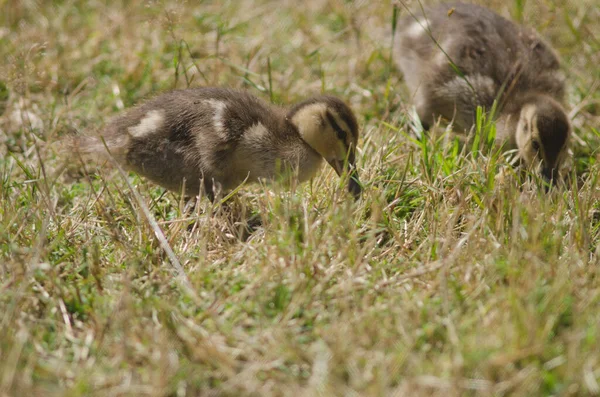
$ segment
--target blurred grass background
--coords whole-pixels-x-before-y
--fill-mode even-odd
[[[600,331],[598,146],[600,135],[600,7],[595,0],[479,1],[505,16],[537,28],[559,51],[569,80],[568,105],[575,129],[571,188],[544,193],[539,182],[511,171],[496,152],[462,145],[451,134],[414,138],[410,99],[390,58],[394,5],[402,18],[417,2],[317,0],[298,1],[64,1],[0,0],[0,287],[0,391],[1,395],[411,395],[600,395]],[[309,183],[287,192],[277,187],[244,187],[225,210],[203,200],[187,213],[181,198],[131,174],[126,181],[111,167],[82,166],[76,157],[59,152],[59,139],[73,132],[92,133],[118,112],[161,90],[208,85],[222,85],[247,89],[266,100],[286,105],[323,92],[339,95],[353,106],[361,126],[359,166],[366,196],[353,204],[335,175],[327,169]],[[187,285],[174,276],[173,260],[165,255],[127,182],[132,184],[166,237],[188,278]],[[263,225],[248,237],[243,228],[249,215],[259,216]]]

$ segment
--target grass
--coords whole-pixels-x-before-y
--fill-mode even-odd
[[[302,2],[236,1],[211,2],[121,1],[66,1],[0,0],[0,130],[0,395],[424,395],[596,395],[600,393],[600,222],[598,149],[600,117],[600,8],[594,0],[490,1],[486,5],[535,27],[552,41],[565,62],[575,134],[570,187],[546,192],[538,179],[514,172],[487,139],[494,127],[481,117],[478,139],[466,146],[449,134],[415,137],[409,99],[398,72],[390,65],[391,21],[395,19],[392,2],[313,0]],[[217,85],[244,87],[266,100],[288,104],[324,91],[345,98],[357,113],[361,126],[359,166],[366,195],[354,204],[333,172],[326,168],[312,181],[289,191],[277,186],[244,186],[225,208],[201,199],[191,211],[180,198],[132,174],[122,175],[112,167],[86,167],[58,150],[60,139],[74,131],[96,131],[112,115],[157,91],[188,86]],[[263,225],[248,236],[244,220],[258,216]],[[403,7],[397,7],[398,18],[407,14]]]

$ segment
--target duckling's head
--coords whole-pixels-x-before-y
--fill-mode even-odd
[[[527,99],[521,109],[515,138],[519,156],[526,166],[540,168],[543,176],[551,181],[558,176],[558,169],[567,151],[567,145],[571,129],[567,115],[561,105],[549,96],[535,95]]]
[[[345,169],[350,174],[348,190],[358,199],[361,189],[355,164],[355,156],[359,132],[356,117],[350,108],[341,99],[331,96],[319,96],[295,105],[289,112],[286,118],[290,123],[296,127],[302,139],[318,153],[333,167],[337,174],[341,176]]]

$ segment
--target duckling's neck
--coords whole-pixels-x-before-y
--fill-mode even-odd
[[[318,172],[321,167],[323,158],[311,148],[305,144],[301,150],[297,150],[290,156],[292,161],[295,161],[297,165],[298,178],[299,182],[307,181],[313,177]]]

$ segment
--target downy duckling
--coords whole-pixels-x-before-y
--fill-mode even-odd
[[[498,104],[495,114],[498,142],[507,142],[507,150],[517,149],[519,160],[527,166],[539,167],[546,178],[553,179],[566,153],[571,129],[570,123],[562,104],[565,88],[558,58],[551,47],[533,30],[516,24],[481,6],[460,3],[433,6],[416,15],[410,14],[399,25],[399,40],[394,49],[394,58],[414,99],[415,107],[424,127],[428,129],[439,115],[461,129],[469,130],[474,126],[477,106],[481,106],[490,111],[496,99]]]
[[[271,105],[244,91],[220,88],[194,88],[168,92],[155,97],[131,109],[110,122],[97,137],[79,137],[74,139],[73,146],[79,153],[93,155],[107,155],[106,147],[119,164],[170,190],[181,192],[183,188],[186,195],[198,195],[201,190],[213,200],[216,192],[231,190],[245,181],[272,180],[283,172],[294,172],[299,181],[309,180],[317,172],[324,158],[341,177],[345,169],[349,175],[349,191],[358,199],[361,190],[355,163],[355,152],[359,134],[357,121],[351,109],[341,100],[332,96],[318,96],[300,103],[287,110]]]

